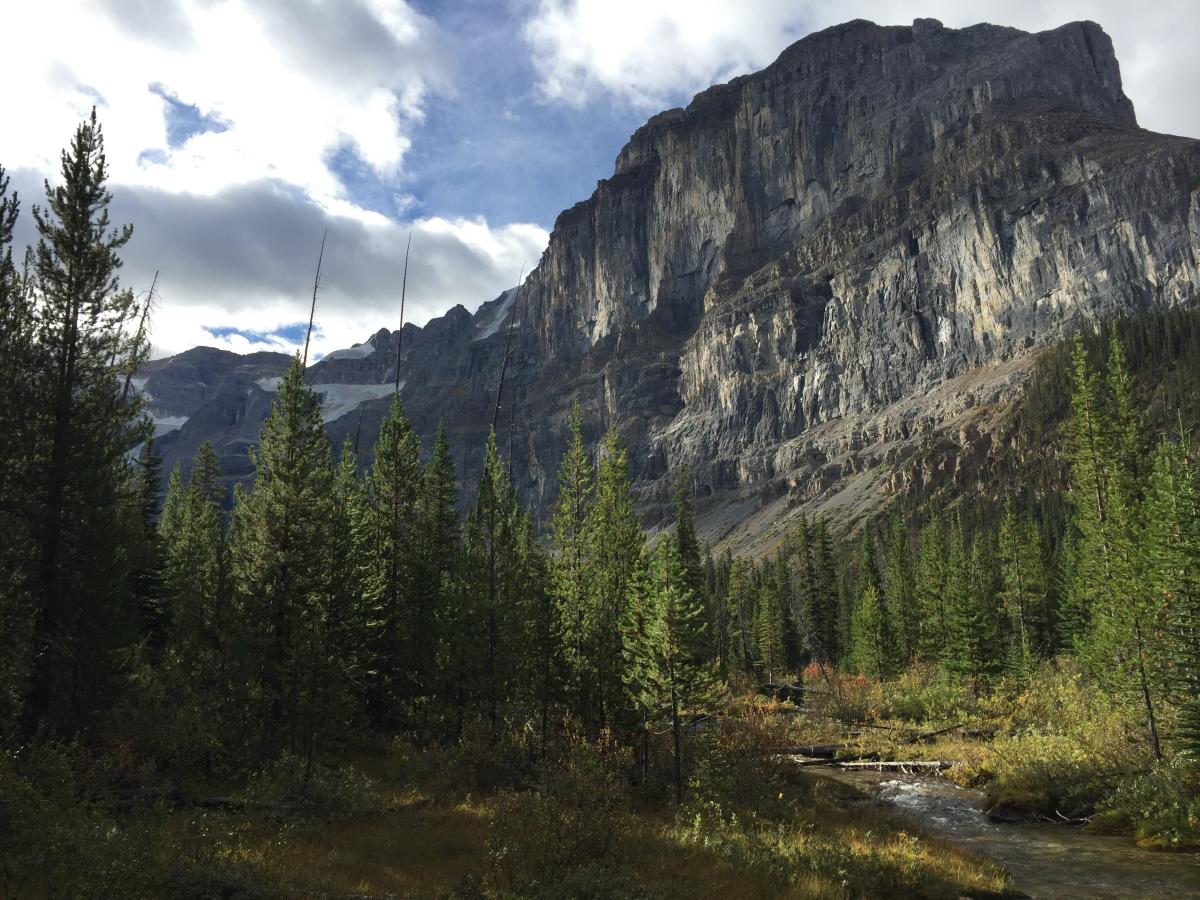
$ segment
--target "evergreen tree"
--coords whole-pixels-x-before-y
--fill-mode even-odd
[[[728,658],[726,668],[749,672],[754,662],[754,613],[756,598],[753,569],[745,559],[739,557],[732,561],[727,599]]]
[[[18,715],[32,654],[33,603],[30,595],[31,561],[35,556],[32,540],[36,514],[28,488],[36,459],[30,452],[29,415],[33,385],[30,375],[34,370],[34,312],[32,296],[13,263],[12,242],[19,213],[19,199],[15,193],[9,194],[9,178],[0,166],[0,457],[5,463],[0,468],[0,544],[0,723],[16,722]],[[8,729],[0,724],[0,740]]]
[[[198,452],[185,490],[178,465],[171,474],[160,530],[164,554],[164,588],[170,613],[168,628],[168,644],[180,658],[186,676],[205,688],[216,691],[226,676],[233,624],[231,612],[228,546],[222,519],[225,493],[220,481],[221,471],[211,444],[204,442]]]
[[[428,650],[432,656],[433,669],[427,689],[436,696],[448,699],[450,695],[446,682],[446,647],[451,619],[450,596],[452,573],[459,546],[459,520],[456,506],[458,497],[456,468],[450,452],[444,422],[438,428],[430,456],[422,472],[418,500],[417,518],[419,525],[417,533],[420,566],[415,588],[427,596],[432,607],[432,623],[434,631]]]
[[[917,641],[920,656],[926,660],[936,660],[941,658],[947,643],[946,591],[947,585],[947,551],[943,523],[939,517],[933,516],[920,531],[915,597],[920,622]]]
[[[610,430],[604,441],[596,484],[595,499],[588,525],[596,606],[599,627],[597,635],[598,657],[597,685],[603,724],[613,719],[623,695],[623,640],[622,629],[644,549],[644,538],[636,516],[626,452],[614,430]]]
[[[839,593],[837,573],[832,542],[825,520],[819,517],[813,527],[811,540],[813,571],[813,597],[810,603],[810,620],[812,653],[817,660],[832,664],[839,656],[842,649],[838,639]]]
[[[854,573],[854,582],[848,591],[843,583],[839,601],[838,626],[839,664],[845,667],[854,667],[854,638],[853,631],[854,609],[859,599],[865,595],[868,587],[873,587],[877,594],[882,594],[882,578],[878,565],[874,538],[869,529],[864,529],[860,542],[857,563]]]
[[[371,682],[368,701],[373,724],[394,726],[412,720],[420,697],[427,691],[437,661],[430,593],[415,589],[419,568],[416,508],[420,484],[419,444],[397,393],[380,428],[371,469],[366,476],[362,523],[365,572],[363,578],[366,595],[374,611],[371,646]]]
[[[1133,469],[1138,427],[1131,386],[1119,342],[1113,338],[1107,379],[1108,397],[1102,392],[1100,379],[1090,368],[1081,341],[1077,337],[1073,361],[1072,417],[1068,431],[1068,449],[1071,468],[1070,498],[1073,509],[1073,524],[1078,536],[1074,556],[1073,608],[1086,618],[1086,629],[1075,643],[1082,659],[1102,684],[1138,695],[1145,709],[1150,740],[1156,757],[1162,757],[1156,710],[1158,700],[1153,683],[1154,636],[1152,628],[1159,600],[1137,589],[1138,565],[1134,557],[1136,473]]]
[[[692,592],[695,597],[703,601],[703,578],[700,549],[695,527],[694,511],[691,498],[691,482],[689,474],[684,467],[677,472],[674,495],[676,520],[675,537],[688,589]]]
[[[859,672],[881,680],[891,677],[895,671],[896,650],[887,606],[877,587],[867,580],[862,595],[854,606],[851,621],[851,647],[850,656],[853,667]]]
[[[889,526],[887,550],[882,578],[887,617],[894,633],[896,650],[901,663],[906,664],[917,657],[919,629],[916,611],[913,568],[902,516],[894,515]]]
[[[988,680],[1000,671],[1004,657],[1001,637],[998,631],[998,610],[996,604],[998,585],[998,570],[990,544],[978,536],[968,551],[961,521],[951,527],[947,555],[946,612],[947,637],[942,657],[944,666],[951,674],[969,680],[975,695],[979,695]]]
[[[779,567],[768,563],[758,591],[755,627],[756,663],[768,681],[772,682],[785,670],[785,608],[786,602],[785,585],[781,583]]]
[[[131,237],[132,227],[110,230],[107,168],[101,131],[93,110],[61,157],[61,186],[47,186],[47,207],[32,209],[39,236],[34,258],[36,316],[31,388],[27,396],[30,503],[26,509],[34,524],[33,568],[27,579],[35,609],[32,666],[25,713],[27,733],[43,727],[63,735],[75,735],[114,694],[121,667],[121,649],[134,638],[131,581],[135,560],[120,547],[132,511],[124,500],[131,475],[125,452],[149,436],[136,401],[128,402],[118,388],[118,376],[136,367],[147,353],[143,334],[131,335],[123,326],[135,314],[132,294],[118,289],[119,250]]]
[[[568,422],[570,440],[558,472],[559,490],[558,502],[550,524],[552,546],[554,551],[552,567],[553,590],[566,662],[571,676],[575,711],[588,726],[598,731],[604,720],[603,702],[599,684],[601,624],[592,583],[592,539],[590,527],[595,491],[595,475],[584,444],[580,408],[575,404]]]
[[[516,641],[521,625],[520,619],[523,565],[519,555],[522,532],[521,511],[505,465],[500,458],[493,430],[488,440],[476,507],[468,518],[464,530],[464,566],[461,601],[468,606],[470,621],[474,627],[459,634],[458,639],[464,646],[472,691],[485,711],[493,741],[499,736],[504,706],[513,698],[518,654],[523,652]]]
[[[1038,532],[1034,523],[1017,517],[1011,501],[1006,503],[999,531],[999,561],[1002,584],[1000,598],[1007,617],[1012,638],[1010,657],[1012,666],[1019,671],[1027,671],[1035,657],[1047,651],[1044,642],[1046,630],[1046,575]]]
[[[257,702],[255,718],[264,730],[259,738],[264,751],[286,749],[301,755],[310,748],[313,709],[319,698],[314,694],[311,669],[317,645],[322,641],[332,572],[328,571],[333,480],[332,451],[323,427],[319,399],[305,383],[301,360],[296,356],[282,378],[270,414],[262,428],[259,449],[251,455],[258,471],[250,492],[237,492],[230,546],[233,580],[243,614],[247,658],[253,662],[250,679]]]
[[[703,708],[711,698],[712,684],[711,672],[705,656],[703,607],[687,586],[687,577],[675,538],[671,536],[662,541],[652,557],[627,614],[630,623],[624,648],[626,659],[626,681],[633,705],[644,712],[650,722],[665,720],[670,725],[673,741],[673,769],[677,803],[683,799],[683,734],[685,713]]]

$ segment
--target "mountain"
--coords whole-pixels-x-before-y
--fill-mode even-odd
[[[938,479],[938,471],[909,471],[930,445],[946,445],[947,467],[958,454],[988,453],[992,436],[1042,347],[1067,336],[1078,323],[1196,301],[1200,275],[1200,141],[1142,131],[1124,92],[1111,41],[1098,24],[1082,22],[1035,34],[984,24],[957,31],[925,18],[905,28],[854,21],[802,39],[764,70],[703,91],[685,108],[659,113],[634,134],[592,196],[559,215],[543,258],[522,286],[470,312],[459,306],[421,328],[405,326],[401,372],[405,408],[427,441],[444,417],[468,493],[479,470],[508,341],[511,345],[498,431],[524,499],[543,515],[550,509],[572,401],[581,403],[589,442],[614,426],[626,441],[647,525],[661,521],[678,467],[690,473],[702,536],[739,550],[768,548],[802,507],[849,526],[913,477]],[[167,458],[183,458],[203,434],[218,443],[230,472],[262,413],[280,357],[222,359],[218,378],[216,351],[195,350],[147,367],[144,384],[159,418],[186,417]],[[385,330],[310,367],[309,381],[325,392],[332,437],[359,436],[360,453],[371,447],[393,378],[397,334]],[[209,377],[204,390],[190,390],[180,362]]]

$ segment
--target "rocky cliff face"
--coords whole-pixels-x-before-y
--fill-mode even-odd
[[[401,375],[409,415],[426,435],[445,417],[468,485],[479,468],[510,321],[515,339],[498,427],[502,446],[511,446],[517,483],[534,508],[548,510],[572,401],[582,404],[589,439],[614,426],[626,440],[648,524],[658,521],[678,466],[690,472],[705,536],[745,548],[766,546],[799,508],[819,509],[846,523],[884,500],[898,467],[931,440],[978,442],[1016,390],[1036,348],[1066,335],[1077,321],[1196,300],[1200,277],[1200,142],[1141,131],[1124,93],[1110,40],[1095,23],[1076,23],[1036,35],[985,24],[957,31],[922,19],[909,28],[854,22],[802,39],[762,72],[704,91],[687,108],[661,113],[636,132],[592,197],[560,215],[545,254],[517,297],[508,292],[472,316],[460,308],[405,336]],[[394,377],[395,335],[384,331],[371,338],[372,353],[324,360],[310,370],[313,384],[378,384]],[[333,434],[373,433],[386,402],[380,399],[330,420]]]

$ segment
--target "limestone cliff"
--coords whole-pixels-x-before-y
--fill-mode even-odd
[[[884,501],[898,466],[931,440],[978,441],[1012,396],[1038,347],[1065,335],[1077,321],[1196,300],[1200,276],[1200,142],[1139,130],[1108,36],[1094,23],[1076,23],[1036,35],[985,24],[957,31],[920,19],[908,28],[853,22],[804,38],[763,71],[702,92],[687,108],[660,113],[635,133],[591,198],[560,214],[544,256],[516,298],[510,291],[472,315],[460,308],[405,336],[403,398],[416,425],[427,435],[445,417],[469,486],[478,470],[511,321],[513,349],[499,421],[501,445],[512,448],[515,477],[527,501],[544,512],[552,500],[570,403],[581,402],[590,439],[615,426],[626,441],[648,525],[659,520],[677,466],[691,473],[704,535],[746,548],[767,546],[801,504],[847,522]],[[392,378],[396,335],[384,331],[372,338],[373,355],[321,361],[309,374],[313,384]],[[385,401],[330,421],[336,439],[353,430],[372,435]]]

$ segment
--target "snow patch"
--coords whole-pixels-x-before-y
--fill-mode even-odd
[[[341,359],[361,359],[371,355],[375,352],[375,346],[369,342],[365,342],[354,347],[339,350],[329,353],[323,357],[324,360]]]
[[[322,418],[325,423],[330,423],[352,411],[365,402],[388,396],[395,390],[394,384],[312,384],[312,390],[321,396]]]
[[[188,416],[163,416],[163,417],[151,416],[154,427],[154,431],[153,435],[155,439],[165,434],[181,429],[188,420]]]
[[[502,325],[506,325],[506,316],[516,298],[519,288],[511,288],[504,292],[498,305],[492,312],[491,318],[485,322],[477,323],[476,327],[481,332],[473,338],[474,342],[484,340],[496,334]],[[520,323],[514,322],[514,327]]]
[[[937,342],[944,348],[952,340],[954,329],[954,324],[951,318],[939,315],[938,318],[938,329]]]
[[[257,380],[256,384],[266,392],[273,393],[277,392],[281,379],[280,375],[275,377],[265,377]]]

